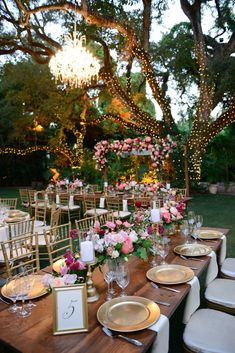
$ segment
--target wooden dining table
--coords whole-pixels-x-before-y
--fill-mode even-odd
[[[150,329],[143,329],[139,331],[124,333],[129,337],[137,339],[143,342],[143,346],[139,347],[133,345],[121,339],[109,337],[102,332],[102,326],[97,319],[97,310],[104,303],[107,287],[100,269],[97,267],[93,272],[93,282],[100,296],[96,302],[88,303],[88,321],[89,323],[88,332],[74,333],[63,335],[53,335],[53,298],[52,294],[47,294],[34,300],[36,307],[33,308],[30,316],[23,319],[18,317],[14,314],[9,313],[7,309],[8,305],[0,301],[0,320],[1,324],[0,335],[0,342],[4,352],[39,353],[95,353],[99,352],[106,353],[144,353],[148,351],[157,337],[157,333]],[[146,274],[150,267],[150,259],[147,262],[133,256],[129,259],[130,283],[126,289],[127,295],[144,297],[155,302],[159,300],[167,302],[171,305],[167,306],[159,304],[160,312],[170,319],[179,306],[186,299],[191,287],[188,283],[176,284],[171,287],[177,289],[181,292],[172,292],[160,287],[157,289],[152,286],[150,281],[147,279]],[[201,256],[202,261],[196,261],[190,258],[184,260],[173,251],[176,245],[182,244],[184,240],[180,234],[176,234],[170,237],[170,250],[166,259],[169,264],[175,264],[193,267],[195,276],[199,277],[206,270],[211,259],[211,256]],[[221,247],[222,239],[207,241],[201,241],[200,244],[210,246],[218,255]],[[228,235],[229,229],[217,228],[208,228],[214,230],[221,231],[224,235]]]

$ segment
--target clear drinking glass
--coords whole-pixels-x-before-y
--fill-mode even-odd
[[[114,281],[115,277],[115,273],[114,262],[111,260],[106,260],[102,268],[102,270],[105,282],[107,283],[108,288],[105,300],[108,301],[112,299],[113,295],[111,292],[111,283]]]
[[[161,265],[167,264],[167,262],[165,260],[169,252],[169,246],[167,237],[162,237],[159,242],[158,245],[158,252],[162,260],[161,261]]]
[[[16,286],[17,284],[17,280],[18,276],[16,274],[16,276],[8,278],[7,277],[6,284],[6,291],[9,298],[13,301],[13,305],[11,305],[8,309],[8,311],[12,313],[16,313],[20,308],[20,306],[16,304],[17,298],[18,300],[18,295]]]
[[[32,314],[31,313],[29,309],[28,311],[25,307],[25,299],[27,298],[29,291],[27,283],[26,277],[23,273],[18,279],[17,282],[17,286],[16,286],[18,298],[22,301],[22,305],[20,309],[17,313],[18,316],[23,318],[27,317]]]
[[[36,276],[37,276],[34,271],[34,268],[32,264],[31,264],[24,266],[24,269],[26,284],[28,288],[28,296],[29,296],[30,291],[33,287],[36,281]],[[28,297],[27,298],[26,298],[28,301],[25,305],[26,308],[31,309],[36,306],[36,304],[32,302],[30,298]]]
[[[121,289],[122,290],[120,296],[126,296],[125,289],[128,285],[130,281],[130,275],[129,270],[127,266],[123,264],[121,264],[117,266],[116,273],[116,282]]]
[[[190,231],[188,222],[186,220],[181,226],[181,234],[183,235],[184,239],[184,243],[187,244],[189,243],[189,235]]]

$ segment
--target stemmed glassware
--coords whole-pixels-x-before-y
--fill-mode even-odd
[[[17,276],[7,278],[6,283],[6,290],[7,294],[13,302],[13,306],[12,304],[8,309],[8,311],[12,313],[16,313],[20,308],[20,306],[16,304],[17,299],[18,299],[17,287],[17,282],[18,276],[16,275]]]
[[[26,277],[24,273],[22,273],[18,278],[16,287],[17,293],[18,298],[22,301],[22,305],[20,309],[17,313],[18,316],[23,318],[27,317],[32,314],[31,313],[29,309],[28,311],[25,307],[25,299],[27,298],[29,291],[29,286],[28,288]]]
[[[169,246],[167,237],[162,237],[159,242],[158,245],[158,252],[162,260],[161,263],[161,265],[164,265],[168,263],[165,260],[165,259],[167,256],[169,252]]]
[[[183,236],[185,240],[184,241],[185,244],[188,244],[189,242],[190,227],[189,226],[188,221],[185,221],[181,226],[181,233]]]
[[[106,260],[106,261],[103,266],[102,270],[105,282],[107,283],[108,288],[106,298],[105,300],[108,301],[112,299],[113,295],[111,291],[111,284],[115,279],[116,271],[115,273],[114,262],[111,260]]]
[[[126,296],[125,289],[128,285],[130,281],[130,275],[128,267],[124,264],[119,264],[116,269],[116,282],[118,285],[122,290],[120,295],[121,297]]]
[[[152,235],[151,233],[151,242],[152,244],[150,248],[150,252],[152,253],[153,257],[150,263],[151,268],[152,267],[156,267],[157,265],[156,255],[158,254],[158,244],[159,240],[155,232],[154,231]]]
[[[24,270],[26,282],[26,284],[28,288],[28,293],[29,295],[30,291],[33,287],[35,283],[36,276],[37,276],[34,271],[34,268],[32,264],[31,264],[24,266]],[[32,302],[30,298],[25,298],[29,300],[28,301],[25,305],[25,307],[31,309],[36,306],[36,304]]]

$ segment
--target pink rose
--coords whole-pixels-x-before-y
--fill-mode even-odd
[[[130,239],[128,237],[122,245],[122,246],[121,250],[123,254],[127,254],[133,251],[134,250],[133,245]]]

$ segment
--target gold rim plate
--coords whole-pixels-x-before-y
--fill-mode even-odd
[[[52,267],[53,271],[54,271],[58,273],[60,272],[60,266],[64,266],[65,264],[65,259],[61,259],[57,260],[55,263],[54,262]]]
[[[199,238],[204,239],[210,240],[211,239],[220,239],[222,237],[223,233],[219,231],[211,230],[199,230],[198,233]]]
[[[118,297],[106,302],[100,306],[97,312],[97,318],[100,323],[104,326],[116,331],[123,332],[129,332],[138,331],[146,328],[150,326],[158,320],[160,316],[160,309],[158,305],[152,301],[148,299],[143,297],[133,296],[127,296],[123,297]]]
[[[10,217],[5,219],[4,221],[7,223],[13,223],[20,222],[26,220],[26,217],[25,216],[21,217],[23,216],[19,217]]]
[[[162,265],[154,267],[147,271],[146,275],[148,279],[154,282],[156,282],[160,284],[169,284],[167,285],[185,283],[192,279],[194,277],[194,273],[193,270],[188,267],[179,265],[169,264],[170,265],[166,264],[167,265]]]
[[[195,257],[199,256],[203,256],[207,255],[212,251],[211,247],[207,246],[203,244],[199,244],[195,243],[196,244],[185,244],[179,245],[174,248],[174,252],[178,254],[190,257],[191,256]]]
[[[31,280],[33,283],[28,296],[27,299],[34,299],[42,296],[48,293],[47,288],[43,285],[42,280],[43,275],[30,275]],[[9,299],[11,299],[11,293],[12,289],[11,284],[7,285],[6,284],[2,287],[1,292],[1,294],[5,297]]]
[[[28,213],[24,212],[20,210],[9,210],[8,213],[8,218],[13,218],[17,217],[15,218],[20,217],[27,216]]]

